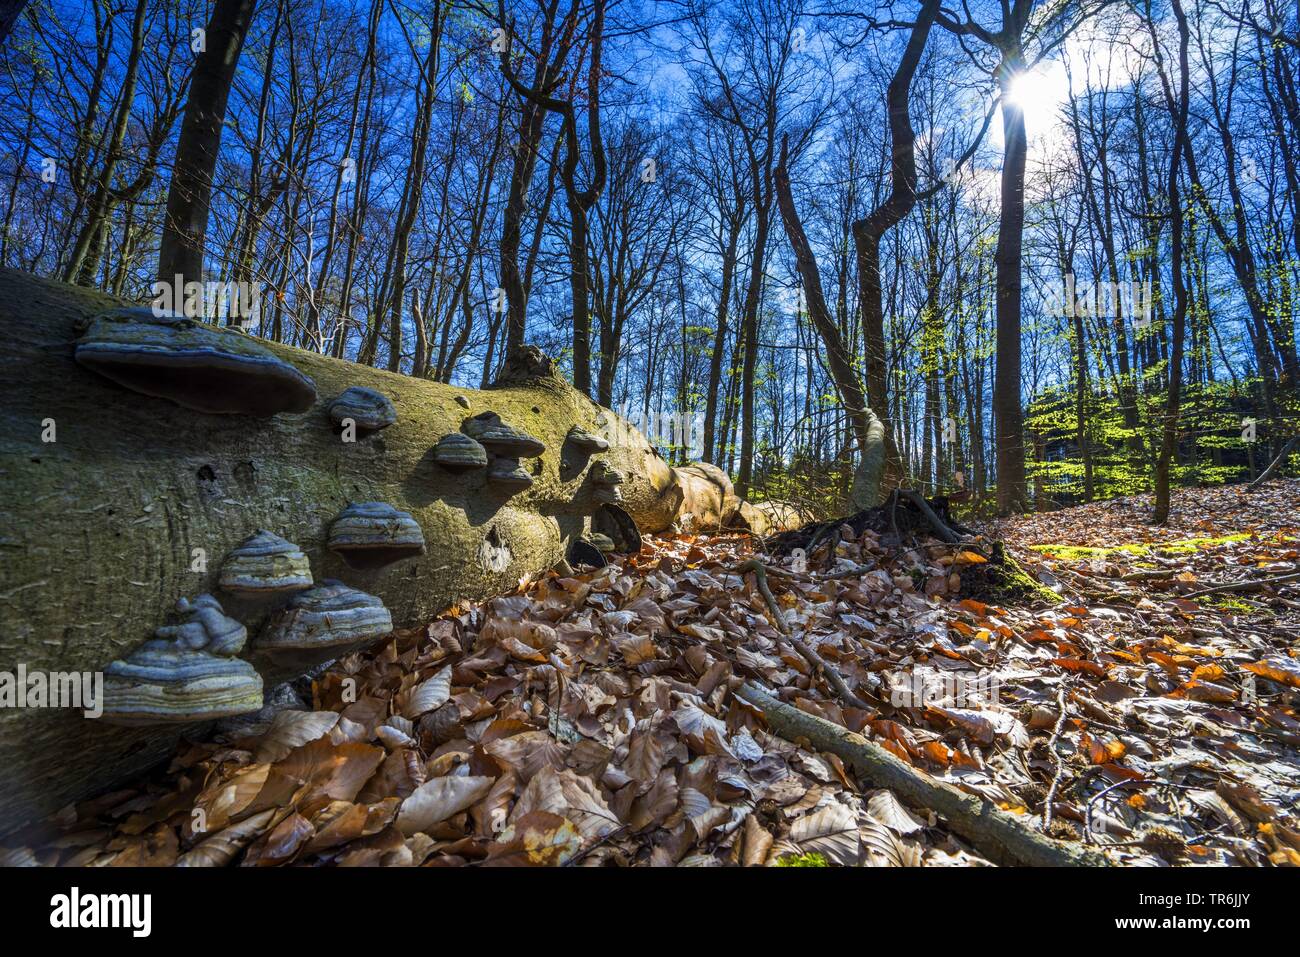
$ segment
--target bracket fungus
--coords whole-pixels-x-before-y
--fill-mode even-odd
[[[266,530],[258,530],[230,552],[222,568],[219,579],[220,587],[228,592],[254,597],[267,596],[284,592],[299,591],[312,585],[313,581],[309,560],[298,546]]]
[[[377,569],[404,559],[424,554],[425,542],[421,527],[411,515],[383,502],[351,503],[343,510],[330,527],[327,544],[330,549],[340,556],[349,567],[356,569]]]
[[[502,422],[499,416],[493,412],[486,412],[465,421],[462,430],[465,434],[476,440],[487,450],[493,454],[508,459],[529,458],[539,456],[545,451],[545,443]]]
[[[397,421],[397,412],[392,402],[384,394],[366,387],[353,386],[346,389],[331,402],[328,411],[330,417],[337,427],[343,427],[345,419],[351,419],[359,433],[373,433],[388,427]]]
[[[183,598],[177,604],[178,611],[188,616],[183,623],[157,628],[154,639],[146,642],[123,659],[116,660],[104,669],[103,718],[110,723],[129,725],[172,724],[211,720],[257,711],[262,707],[263,678],[250,663],[234,656],[243,648],[247,634],[244,626],[224,615],[218,602],[211,595],[203,595],[191,602]]]
[[[176,610],[187,618],[179,624],[162,626],[155,630],[155,639],[173,640],[179,648],[194,650],[202,649],[218,655],[235,655],[242,649],[247,637],[246,629],[240,622],[226,615],[217,599],[209,594],[202,594],[192,601],[183,597],[177,601]]]
[[[479,442],[460,432],[453,432],[441,438],[435,446],[433,456],[435,461],[450,471],[459,472],[485,467],[488,463],[487,452]]]
[[[88,319],[75,348],[76,362],[138,393],[168,399],[183,407],[215,414],[244,414],[265,417],[285,412],[305,412],[317,400],[314,381],[243,333],[182,317],[157,317],[149,307],[118,308]]]
[[[607,451],[610,447],[610,443],[607,439],[587,431],[579,426],[574,426],[567,434],[566,439],[580,449],[588,453]]]
[[[594,512],[591,523],[592,532],[602,534],[612,541],[616,553],[635,554],[641,550],[642,540],[638,527],[629,514],[617,505],[604,504]]]
[[[591,480],[595,487],[592,494],[593,500],[600,504],[614,504],[622,501],[622,497],[619,487],[626,481],[623,473],[615,469],[603,461],[597,461],[592,467],[590,472]]]
[[[513,491],[521,491],[533,486],[533,479],[515,458],[495,458],[488,473],[488,481]]]
[[[604,554],[594,542],[586,539],[578,539],[571,545],[568,555],[568,560],[572,566],[584,566],[596,568],[605,568],[608,562]]]
[[[309,652],[323,650],[339,653],[346,648],[358,648],[392,632],[393,625],[390,613],[379,598],[352,588],[336,580],[326,580],[316,587],[296,595],[271,618],[256,644],[259,652]]]

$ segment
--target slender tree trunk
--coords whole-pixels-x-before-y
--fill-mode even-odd
[[[436,90],[442,27],[442,3],[435,0],[429,50],[426,58],[422,97],[414,131],[408,178],[394,239],[393,276],[387,301],[389,312],[389,345],[388,372],[399,372],[402,354],[402,322],[407,280],[407,256],[411,234],[420,206]]]
[[[1173,320],[1168,399],[1165,411],[1162,440],[1156,471],[1155,505],[1153,519],[1154,524],[1164,524],[1168,521],[1170,504],[1170,467],[1176,451],[1181,395],[1184,333],[1188,299],[1183,273],[1183,209],[1179,186],[1180,168],[1183,154],[1188,152],[1187,135],[1189,69],[1188,54],[1189,28],[1180,0],[1170,0],[1178,26],[1179,44],[1179,90],[1176,98],[1161,70],[1161,80],[1164,85],[1170,111],[1174,116],[1174,141],[1171,153],[1167,190],[1171,222],[1171,266],[1175,297]],[[1158,63],[1160,56],[1157,40],[1155,47]]]
[[[886,471],[895,478],[901,475],[902,467],[893,428],[890,423],[883,298],[880,264],[880,244],[884,233],[900,222],[914,207],[917,196],[917,175],[914,146],[915,134],[910,121],[909,106],[910,86],[940,5],[938,0],[925,0],[918,15],[902,57],[888,87],[886,101],[892,146],[890,170],[891,188],[886,199],[866,217],[852,224],[858,275],[859,297],[866,352],[867,400],[881,420],[885,435]]]
[[[703,435],[703,460],[716,464],[719,458],[715,429],[723,363],[725,357],[729,310],[737,263],[737,250],[740,235],[745,219],[743,202],[738,202],[736,213],[729,228],[721,263],[721,281],[717,319],[710,362]]]
[[[743,500],[747,497],[753,477],[753,462],[755,442],[755,380],[757,367],[759,311],[765,269],[766,251],[771,215],[770,188],[767,196],[755,195],[756,223],[749,279],[742,318],[741,336],[743,354],[740,385],[741,390],[740,459],[735,489],[737,496]]]
[[[855,511],[879,504],[885,459],[884,427],[867,403],[866,397],[842,335],[827,308],[819,269],[793,199],[787,165],[787,141],[783,138],[780,161],[774,175],[776,199],[804,288],[810,318],[826,349],[826,362],[841,402],[847,413],[858,448],[860,460],[852,496]]]
[[[1005,150],[1001,184],[1001,208],[996,255],[996,358],[993,403],[996,436],[997,502],[999,512],[1004,515],[1026,510],[1026,495],[1021,370],[1022,247],[1025,205],[1024,186],[1027,146],[1023,108],[1011,96],[1011,85],[1025,66],[1018,51],[1005,56],[1001,67],[1002,105]]]
[[[126,73],[112,130],[106,148],[106,156],[91,199],[86,219],[64,272],[64,281],[73,281],[89,286],[102,252],[102,236],[113,206],[112,181],[123,153],[123,146],[135,95],[145,34],[146,0],[137,0],[132,25],[132,38]]]
[[[168,195],[157,273],[159,281],[171,283],[178,274],[184,282],[202,280],[204,249],[216,162],[221,140],[227,102],[239,55],[253,15],[256,0],[214,0],[213,12],[206,29],[204,51],[198,55],[177,147],[174,168]]]

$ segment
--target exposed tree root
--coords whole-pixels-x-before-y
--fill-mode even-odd
[[[819,549],[829,546],[824,563],[827,568],[834,563],[834,548],[842,539],[843,529],[848,528],[855,537],[868,530],[902,543],[907,538],[931,537],[949,545],[961,544],[976,534],[958,522],[951,514],[948,500],[942,496],[927,500],[914,490],[897,488],[883,505],[863,510],[845,518],[809,524],[799,529],[770,537],[764,544],[765,551],[774,555],[788,555],[795,549],[803,549],[811,563]],[[1011,557],[999,541],[982,547],[971,541],[970,549],[982,553],[988,561],[963,567],[961,595],[990,602],[1015,601],[1041,601],[1056,605],[1061,599],[1059,595],[1040,584]]]
[[[799,529],[772,536],[766,542],[766,548],[771,554],[788,555],[795,548],[802,548],[810,555],[820,543],[834,539],[841,527],[848,527],[856,538],[868,529],[880,535],[892,532],[900,534],[930,533],[946,542],[952,543],[973,532],[959,524],[951,514],[948,500],[941,496],[927,501],[913,490],[896,490],[884,504],[860,511],[844,518],[808,524]]]

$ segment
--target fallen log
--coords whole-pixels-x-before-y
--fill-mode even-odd
[[[678,482],[682,489],[683,497],[676,523],[684,532],[718,533],[741,504],[728,475],[721,469],[709,463],[699,462],[673,468]]]
[[[226,556],[260,529],[278,535],[253,544],[269,554],[293,545],[305,556],[316,585],[332,578],[381,601],[397,627],[422,624],[456,602],[504,592],[559,563],[604,503],[617,500],[644,531],[663,529],[675,519],[683,496],[673,473],[639,432],[568,385],[539,353],[527,351],[510,364],[495,388],[480,391],[405,377],[195,323],[175,336],[247,340],[205,367],[198,346],[160,360],[155,351],[124,349],[124,321],[90,321],[125,304],[107,295],[0,269],[0,321],[7,336],[0,350],[0,480],[0,673],[97,673],[141,647],[159,627],[174,621],[177,602],[210,593],[249,636],[203,662],[227,674],[236,669],[231,649],[257,667],[266,690],[299,667],[258,653],[260,634],[281,605],[218,587]],[[141,771],[167,756],[186,724],[124,728],[85,718],[79,708],[2,707],[0,722],[0,833]],[[496,441],[491,468],[445,456]],[[399,528],[401,539],[368,551],[367,529]],[[480,438],[449,449],[439,441],[473,426]],[[363,601],[341,594],[326,597],[358,613],[370,613]],[[369,503],[338,521],[349,503]],[[259,372],[259,364],[275,371],[274,382]],[[536,442],[511,441],[510,429]],[[357,386],[339,410],[333,402]],[[218,614],[205,605],[191,613]]]
[[[995,807],[988,799],[958,790],[915,769],[882,748],[847,729],[793,707],[750,681],[736,690],[736,695],[759,711],[773,732],[791,742],[805,741],[815,750],[833,753],[852,766],[871,786],[887,788],[905,803],[917,809],[933,811],[944,818],[949,828],[997,864],[1037,866],[1107,866],[1111,862],[1101,853],[1047,837],[1018,818]]]

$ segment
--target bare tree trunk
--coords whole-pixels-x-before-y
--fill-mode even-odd
[[[826,361],[841,402],[845,407],[861,457],[851,495],[855,511],[878,505],[882,499],[882,483],[885,460],[884,426],[868,404],[842,335],[827,308],[819,269],[794,203],[787,166],[787,139],[783,137],[780,159],[774,177],[776,198],[805,292],[809,316],[826,349]]]
[[[1183,210],[1179,184],[1180,169],[1183,155],[1188,152],[1189,70],[1188,54],[1189,30],[1186,16],[1179,0],[1171,0],[1172,9],[1178,24],[1179,46],[1179,92],[1175,95],[1165,74],[1158,40],[1152,27],[1153,49],[1169,109],[1174,118],[1174,141],[1171,151],[1167,190],[1171,222],[1171,267],[1175,298],[1172,328],[1173,343],[1170,361],[1168,398],[1164,418],[1162,441],[1156,469],[1154,524],[1164,524],[1168,521],[1170,502],[1170,466],[1177,447],[1185,331],[1188,297],[1183,274]]]
[[[178,274],[184,282],[202,280],[204,249],[214,174],[229,93],[241,49],[253,15],[256,0],[215,0],[212,15],[205,32],[205,50],[198,55],[180,136],[168,196],[157,274],[159,281],[171,283]]]
[[[600,104],[599,95],[605,7],[605,0],[596,0],[590,32],[591,55],[588,71],[587,101],[588,133],[592,155],[593,177],[586,191],[577,189],[576,177],[581,153],[573,99],[561,100],[550,97],[542,89],[525,87],[507,67],[504,72],[515,91],[535,107],[557,113],[562,117],[562,131],[566,152],[561,172],[570,219],[569,256],[573,335],[573,379],[575,387],[584,394],[591,396],[591,335],[590,294],[592,285],[588,251],[589,213],[604,188],[606,177],[606,160],[600,129]],[[512,327],[511,349],[522,344],[522,323],[518,342],[514,340]]]
[[[721,276],[717,320],[710,362],[703,435],[703,460],[717,464],[718,450],[715,431],[722,369],[726,348],[729,310],[736,270],[738,242],[745,219],[743,200],[738,199],[737,208],[729,228],[720,266]]]
[[[1023,108],[1011,97],[1011,84],[1025,67],[1018,51],[1005,56],[1001,65],[1002,109],[1005,148],[1001,184],[1001,208],[996,255],[996,360],[992,401],[995,420],[998,511],[1004,515],[1025,510],[1027,504],[1024,450],[1021,367],[1022,248],[1025,206],[1024,187],[1027,146]]]
[[[885,346],[883,296],[880,268],[880,245],[883,235],[911,211],[917,199],[917,175],[914,146],[915,134],[910,121],[909,106],[910,85],[923,52],[939,6],[939,0],[925,0],[915,22],[907,45],[888,87],[886,101],[892,145],[891,162],[891,189],[884,201],[866,217],[852,223],[858,275],[859,297],[866,351],[867,400],[881,420],[885,436],[886,469],[898,475],[901,469],[896,441],[890,424]]]
[[[519,263],[523,218],[543,131],[546,110],[521,93],[521,108],[518,140],[512,145],[515,152],[509,191],[503,218],[503,230],[500,249],[501,283],[507,298],[506,334],[507,357],[523,346],[526,326],[528,289]],[[558,2],[551,3],[547,9],[531,90],[548,97],[562,79],[563,69],[574,40],[579,1],[575,0],[561,23],[556,20]],[[507,21],[503,0],[498,0],[498,19],[502,28],[513,34],[514,20]],[[512,77],[508,43],[501,51],[502,71]]]
[[[402,354],[402,319],[407,277],[406,261],[411,233],[419,210],[435,99],[442,28],[442,8],[440,0],[435,0],[429,50],[426,58],[423,95],[415,125],[407,181],[394,238],[392,280],[385,298],[381,293],[380,310],[386,306],[390,312],[388,372],[399,372]]]
[[[113,204],[112,181],[123,152],[123,146],[134,100],[145,33],[146,0],[137,0],[132,25],[132,38],[127,67],[112,131],[106,147],[106,156],[91,199],[86,219],[63,275],[64,281],[75,281],[87,286],[92,277],[102,250],[102,234]],[[90,256],[92,249],[96,252],[94,258]]]

